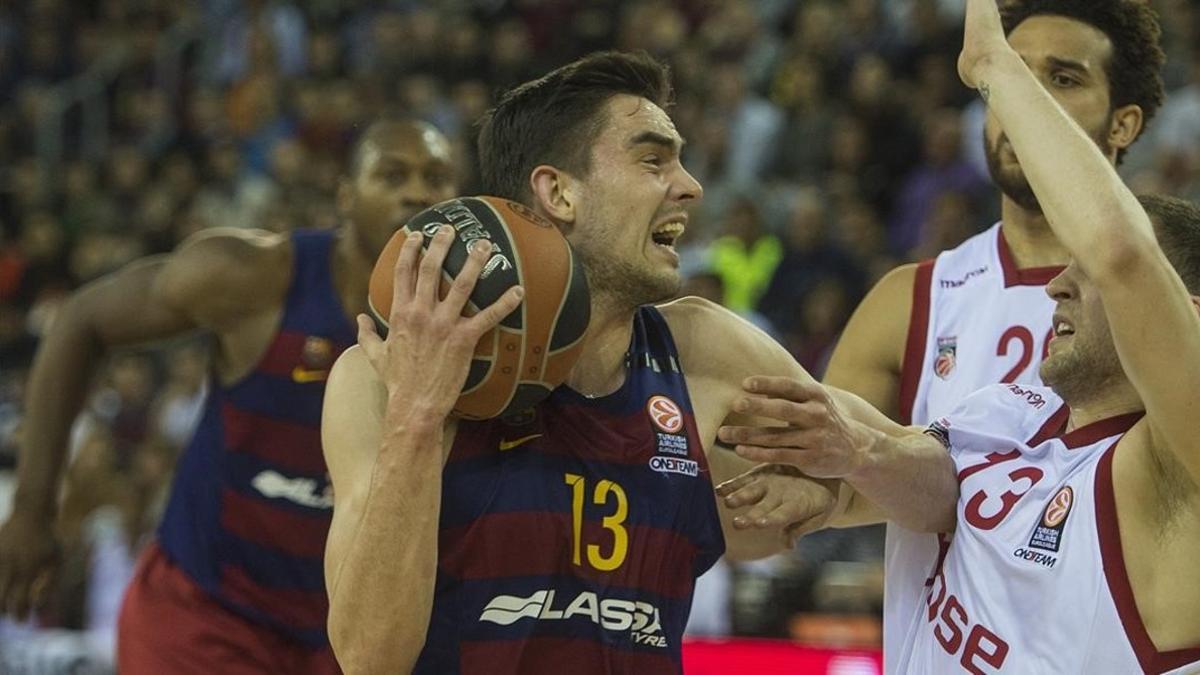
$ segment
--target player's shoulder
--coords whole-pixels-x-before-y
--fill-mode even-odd
[[[947,249],[939,253],[936,258],[939,265],[950,263],[972,263],[989,260],[996,257],[999,238],[1000,223],[996,223],[984,230],[967,238],[953,248]]]
[[[783,349],[770,336],[747,320],[721,305],[701,297],[687,296],[657,306],[669,327],[682,363],[691,372],[711,366],[719,367],[726,362],[771,359],[770,352]]]
[[[219,295],[222,303],[238,300],[249,305],[282,297],[291,281],[290,276],[293,248],[290,237],[272,232],[231,228],[214,228],[202,231],[188,238],[168,257],[161,282],[163,289],[169,296],[192,302],[204,302],[208,299],[217,300]]]
[[[202,230],[191,236],[181,243],[176,251],[175,256],[203,257],[208,263],[238,266],[248,263],[265,263],[273,261],[281,262],[290,258],[292,254],[292,244],[290,236],[264,230],[220,227]]]
[[[1006,438],[1021,444],[1035,437],[1051,418],[1065,410],[1063,401],[1048,387],[1043,386],[1016,384],[992,384],[984,387],[967,396],[951,413],[939,419],[934,425],[948,428],[951,433],[966,433]]]

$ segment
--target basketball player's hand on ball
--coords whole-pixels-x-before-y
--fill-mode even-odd
[[[958,69],[962,81],[971,88],[980,88],[976,71],[980,64],[1001,54],[1012,51],[1005,35],[999,10],[996,0],[967,0],[965,18],[964,45],[958,60]]]
[[[847,478],[862,466],[868,453],[882,434],[859,422],[846,413],[827,388],[816,382],[802,382],[789,377],[759,377],[748,378],[744,385],[747,396],[735,404],[734,410],[741,414],[781,421],[783,426],[722,426],[718,432],[719,440],[736,446],[737,454],[752,461],[790,465],[815,478]]]
[[[52,519],[40,516],[33,516],[14,510],[13,514],[0,528],[0,614],[8,614],[23,620],[31,611],[42,605],[59,562],[60,550],[54,531]]]
[[[717,486],[716,493],[730,509],[748,509],[732,518],[735,529],[779,529],[784,547],[790,549],[801,536],[825,527],[834,511],[838,500],[838,481],[811,479],[794,467],[781,464],[762,464]]]
[[[388,319],[388,337],[381,340],[367,315],[358,316],[358,340],[367,357],[386,384],[390,401],[402,396],[414,413],[444,418],[451,412],[466,380],[473,352],[480,338],[519,306],[524,294],[522,287],[511,287],[499,300],[468,318],[463,312],[491,250],[490,242],[482,239],[472,246],[467,260],[441,300],[439,294],[445,257],[455,238],[453,227],[441,226],[421,258],[422,234],[417,231],[408,235],[396,260],[392,303]]]

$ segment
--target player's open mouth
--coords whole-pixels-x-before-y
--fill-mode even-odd
[[[1074,335],[1075,331],[1073,325],[1061,318],[1056,316],[1053,320],[1053,331],[1054,337],[1061,337]]]
[[[681,220],[673,220],[655,225],[651,232],[651,236],[653,243],[657,246],[673,250],[675,243],[682,235],[685,230],[685,223]]]

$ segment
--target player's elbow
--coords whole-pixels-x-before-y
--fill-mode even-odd
[[[369,622],[331,605],[327,627],[330,643],[337,661],[345,675],[391,675],[411,672],[424,645],[426,630],[425,625],[401,627],[391,626],[382,628],[379,622]]]

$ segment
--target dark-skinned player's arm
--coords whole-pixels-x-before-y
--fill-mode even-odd
[[[322,422],[322,443],[334,490],[334,514],[326,546],[325,571],[330,602],[329,637],[343,671],[356,675],[410,673],[423,646],[432,608],[437,559],[442,470],[448,439],[447,420],[466,379],[477,340],[519,306],[524,289],[511,288],[500,300],[469,318],[461,315],[491,249],[487,244],[475,246],[444,299],[437,299],[444,258],[454,238],[450,226],[443,226],[419,264],[422,234],[410,234],[397,258],[393,299],[387,339],[380,339],[367,316],[359,315],[359,345],[346,351],[334,366],[327,385]]]
[[[1197,299],[1190,294],[1158,244],[1151,219],[1094,143],[1052,98],[1005,39],[994,0],[969,0],[964,45],[958,67],[965,84],[978,89],[1004,130],[1056,236],[1072,254],[1074,263],[1098,290],[1123,369],[1143,401],[1155,449],[1168,452],[1195,484],[1200,483],[1200,445],[1195,434],[1200,414],[1200,317],[1197,313]],[[1122,124],[1141,127],[1140,108],[1120,110]],[[1142,452],[1142,462],[1162,461]]]
[[[70,429],[83,404],[91,381],[107,353],[116,348],[154,341],[200,330],[218,330],[258,310],[260,304],[286,287],[287,278],[276,281],[263,275],[278,267],[273,261],[280,247],[270,245],[271,238],[243,231],[210,230],[189,240],[172,254],[141,259],[80,289],[66,300],[52,328],[43,338],[34,359],[26,396],[25,432],[18,463],[18,480],[12,514],[0,530],[0,610],[22,617],[39,601],[57,564],[57,544],[53,531]],[[278,290],[273,283],[285,284]]]

